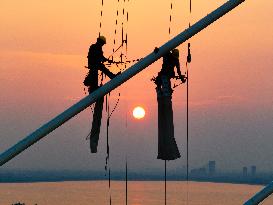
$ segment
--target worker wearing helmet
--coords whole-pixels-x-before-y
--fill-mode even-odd
[[[174,49],[170,52],[169,52],[163,56],[163,62],[161,71],[159,72],[155,82],[157,86],[157,88],[161,88],[159,90],[163,90],[161,91],[166,94],[170,96],[172,91],[171,86],[170,79],[175,77],[175,73],[174,69],[176,66],[176,69],[179,79],[181,79],[182,83],[185,83],[186,80],[184,75],[181,74],[179,58],[179,51],[178,49]]]
[[[107,69],[103,63],[107,61],[110,62],[113,62],[104,57],[102,48],[106,43],[106,38],[103,36],[99,36],[96,43],[90,46],[87,58],[88,58],[88,66],[89,72],[84,81],[84,85],[89,87],[88,89],[89,93],[93,92],[95,90],[99,87],[98,84],[98,70],[102,71],[105,74],[111,79],[113,79],[116,75]]]

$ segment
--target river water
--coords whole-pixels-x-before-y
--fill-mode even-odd
[[[111,190],[108,189],[108,181],[85,181],[83,182],[57,182],[35,183],[0,183],[0,205],[10,205],[17,202],[23,202],[27,205],[108,205],[110,196],[111,194],[112,205],[125,205],[125,182],[119,181],[111,181]],[[167,182],[167,205],[241,205],[251,196],[262,188],[262,186],[233,184],[196,182],[175,182]],[[164,182],[156,181],[157,182],[145,181],[128,181],[128,205],[164,205]],[[273,197],[269,197],[262,205],[273,205]]]

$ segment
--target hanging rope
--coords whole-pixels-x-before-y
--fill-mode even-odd
[[[102,0],[101,3],[101,7],[100,18],[99,31],[99,37],[101,34],[102,25],[103,15],[103,10],[104,0]]]
[[[116,109],[119,103],[120,98],[120,94],[119,92],[119,97],[112,111],[110,113],[110,92],[107,96],[106,94],[106,110],[107,114],[106,131],[106,155],[105,168],[106,174],[108,169],[108,179],[109,197],[109,201],[110,205],[111,205],[111,171],[109,163],[110,159],[110,150],[109,139],[109,135],[110,119],[112,115]]]
[[[120,93],[117,95],[119,96],[117,102],[116,102],[114,107],[112,111],[110,113],[110,102],[109,104],[110,98],[110,92],[107,96],[106,94],[106,109],[107,115],[106,132],[106,140],[107,146],[106,144],[107,148],[106,146],[107,151],[105,168],[106,172],[108,167],[110,155],[109,137],[109,133],[110,119],[112,115],[116,109],[119,103],[120,99]]]

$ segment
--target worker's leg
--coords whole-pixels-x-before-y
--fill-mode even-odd
[[[159,73],[158,76],[155,78],[156,90],[158,98],[160,96],[162,96],[162,88],[161,90],[162,83],[161,76]]]
[[[90,86],[88,88],[89,94],[93,92],[99,87],[98,84],[98,71],[95,70],[91,71],[91,69],[89,75],[90,75],[89,79],[90,77]]]
[[[99,139],[101,123],[103,107],[104,97],[100,98],[96,101],[96,102],[94,110],[93,117],[92,127],[90,135],[90,145],[91,153],[97,153],[97,148]]]
[[[172,91],[170,79],[168,76],[164,75],[161,76],[162,84],[162,92],[164,96],[170,96],[172,95]]]
[[[173,113],[172,106],[172,91],[171,86],[170,79],[168,76],[164,75],[158,75],[159,79],[158,82],[156,90],[157,91],[158,111],[158,154],[157,158],[159,159],[166,160],[174,160],[178,158],[180,158],[180,154],[174,136]]]

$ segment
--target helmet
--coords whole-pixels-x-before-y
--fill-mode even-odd
[[[103,43],[104,44],[106,44],[106,38],[103,36],[99,36],[97,39],[97,41],[99,41]]]
[[[179,58],[179,50],[178,49],[174,49],[173,48],[172,53],[175,58]]]

